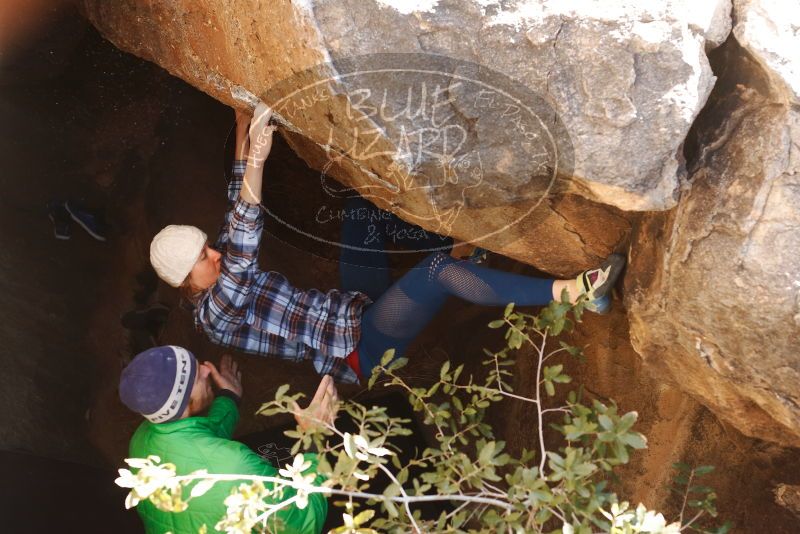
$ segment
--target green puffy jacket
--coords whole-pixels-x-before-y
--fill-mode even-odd
[[[156,455],[164,462],[174,463],[179,475],[202,469],[215,474],[240,474],[276,476],[278,470],[243,444],[230,439],[238,419],[238,410],[235,403],[231,398],[220,396],[213,401],[207,417],[191,417],[171,422],[155,424],[148,421],[143,422],[132,437],[130,445],[130,457],[139,458]],[[240,482],[219,482],[205,494],[190,501],[187,510],[178,513],[162,512],[148,501],[141,501],[137,507],[148,534],[162,534],[169,531],[174,534],[195,533],[205,524],[209,533],[218,531],[213,527],[224,516],[226,509],[223,501]],[[317,534],[321,531],[327,512],[327,502],[322,494],[311,494],[307,506],[302,510],[292,505],[276,513],[281,522],[280,533]],[[316,454],[306,454],[305,458],[312,463],[309,471],[316,472],[317,460]],[[283,498],[290,498],[295,492],[286,490]],[[319,475],[315,482],[319,484],[325,479]]]

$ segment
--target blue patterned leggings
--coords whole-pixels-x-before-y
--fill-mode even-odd
[[[342,252],[340,258],[340,274],[343,289],[360,291],[369,295],[373,302],[365,311],[362,320],[362,335],[358,348],[362,377],[369,377],[387,349],[394,348],[397,355],[403,355],[408,346],[433,318],[450,295],[473,303],[491,306],[504,306],[511,301],[519,305],[545,305],[551,301],[553,280],[530,277],[486,268],[467,260],[457,260],[445,252],[433,252],[392,284],[385,245],[387,236],[405,247],[417,250],[442,248],[447,249],[452,245],[452,240],[428,233],[378,208],[361,198],[349,199],[346,210],[349,214],[368,213],[366,217],[346,217],[342,227]]]

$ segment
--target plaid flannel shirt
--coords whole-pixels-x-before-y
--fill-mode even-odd
[[[215,343],[254,354],[272,356],[294,361],[311,358],[319,375],[330,374],[339,382],[358,383],[358,377],[344,359],[355,349],[361,334],[361,318],[364,306],[371,301],[363,293],[332,290],[326,293],[316,290],[301,291],[293,287],[283,275],[274,271],[265,272],[258,269],[257,259],[264,221],[260,206],[247,203],[239,197],[247,161],[236,160],[233,169],[233,177],[228,188],[230,206],[214,248],[223,253],[221,272],[215,284],[199,297],[195,310],[195,324]]]

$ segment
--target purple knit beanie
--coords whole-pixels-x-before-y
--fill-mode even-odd
[[[197,361],[193,354],[179,346],[162,346],[149,349],[137,355],[122,372],[119,389],[120,399],[131,410],[140,414],[153,423],[161,423],[178,419],[182,416],[189,401],[197,369]]]

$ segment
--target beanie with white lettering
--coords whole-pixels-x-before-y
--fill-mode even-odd
[[[162,346],[149,349],[137,355],[123,371],[120,379],[119,392],[120,398],[125,405],[133,411],[142,415],[151,422],[161,423],[180,419],[188,404],[197,371],[197,361],[194,355],[182,347],[174,346]]]

